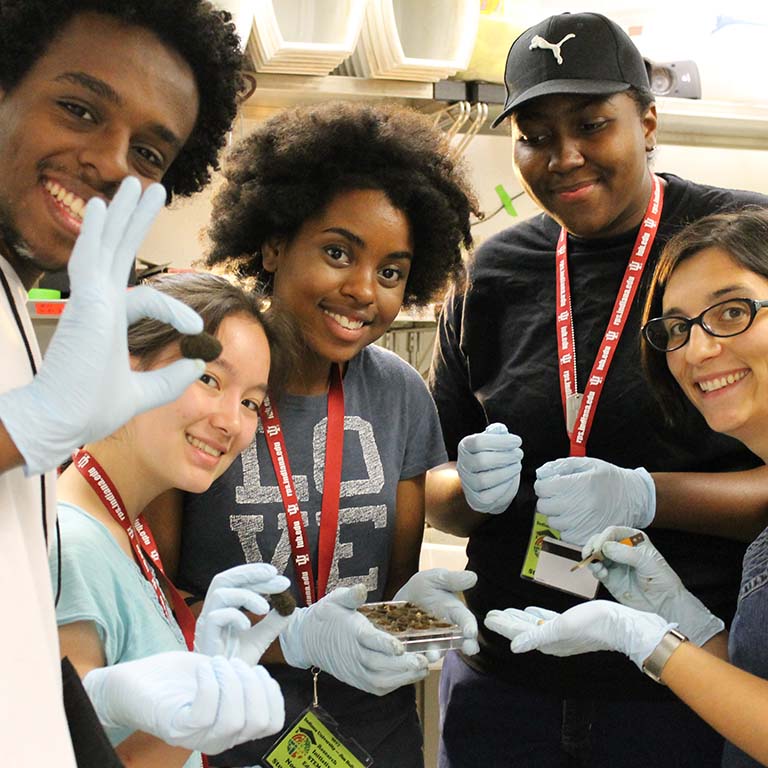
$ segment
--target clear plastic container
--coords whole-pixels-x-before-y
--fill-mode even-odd
[[[460,647],[463,639],[461,628],[445,619],[434,616],[405,601],[389,601],[366,604],[357,609],[377,627],[398,638],[404,645],[407,653],[423,653],[427,651],[435,651],[441,653]]]

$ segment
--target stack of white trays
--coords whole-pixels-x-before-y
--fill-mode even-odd
[[[435,82],[451,76],[468,66],[475,43],[480,15],[480,0],[369,0],[357,47],[351,57],[336,70],[337,74],[361,77]]]
[[[353,52],[358,41],[368,0],[251,0],[253,15],[246,51],[255,72],[313,75],[326,75]]]

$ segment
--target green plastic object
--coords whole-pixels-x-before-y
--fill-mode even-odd
[[[501,183],[494,188],[500,200],[503,207],[511,217],[518,217],[511,198]]]
[[[56,289],[40,288],[34,288],[29,290],[28,297],[31,300],[61,300],[61,291]]]

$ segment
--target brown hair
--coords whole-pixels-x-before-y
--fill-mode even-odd
[[[231,315],[242,314],[252,317],[263,328],[269,344],[271,359],[269,378],[270,391],[276,393],[280,392],[292,367],[298,346],[296,332],[291,321],[282,313],[273,312],[268,306],[264,295],[257,291],[249,290],[223,277],[207,273],[161,274],[147,282],[155,289],[188,305],[202,317],[205,331],[212,335],[216,334],[223,320]],[[128,327],[128,352],[139,359],[142,366],[148,366],[162,350],[180,340],[181,334],[171,326],[154,319],[143,319]]]
[[[717,248],[727,253],[735,263],[747,270],[768,278],[768,210],[757,208],[746,208],[738,211],[709,215],[689,224],[672,237],[665,246],[654,271],[647,295],[642,318],[643,326],[651,319],[662,315],[664,294],[671,276],[680,264],[704,250],[710,248]],[[687,400],[669,370],[666,355],[652,348],[641,334],[641,357],[643,368],[656,398],[670,424],[674,424],[682,417]]]

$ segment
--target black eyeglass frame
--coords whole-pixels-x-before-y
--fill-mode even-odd
[[[676,315],[666,315],[650,319],[642,328],[643,335],[648,343],[654,350],[665,353],[675,351],[686,345],[690,339],[691,328],[695,325],[699,325],[705,333],[716,338],[730,338],[746,332],[752,325],[759,309],[768,307],[768,300],[759,300],[741,297],[734,297],[714,304],[704,309],[700,314],[693,318]],[[743,302],[750,307],[750,316],[749,320],[744,328],[734,333],[723,334],[715,332],[704,323],[703,316],[711,310],[719,306],[736,301]],[[660,321],[667,321],[672,319],[681,321],[687,324],[687,333],[684,340],[676,346],[663,348],[654,343],[648,331],[649,326]]]

